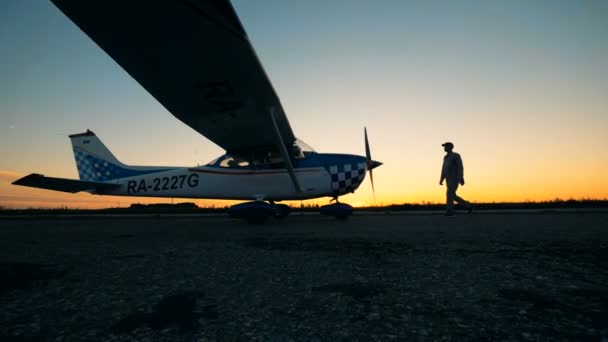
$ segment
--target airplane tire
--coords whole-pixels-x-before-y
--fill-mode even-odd
[[[281,219],[287,217],[290,213],[291,209],[288,205],[282,204],[278,204],[276,205],[275,214],[275,218]]]
[[[347,204],[343,203],[335,203],[333,204],[325,205],[320,208],[320,214],[328,216],[332,216],[340,220],[344,220],[353,214],[353,207]]]
[[[232,218],[242,219],[246,221],[250,224],[263,224],[269,217],[274,215],[275,211],[275,206],[265,202],[261,201],[254,201],[252,202],[247,202],[238,204],[233,206],[229,208],[228,213]]]

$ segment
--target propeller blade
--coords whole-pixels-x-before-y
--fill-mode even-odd
[[[371,158],[371,154],[369,145],[368,138],[367,134],[366,127],[364,127],[365,149],[367,161],[368,166],[369,166],[372,160]]]
[[[375,190],[374,186],[373,173],[371,169],[369,171],[371,184],[372,188],[372,189],[374,200],[375,203]]]
[[[365,152],[366,153],[367,165],[367,169],[370,175],[370,179],[374,200],[375,203],[375,190],[372,170],[377,167],[381,165],[382,163],[373,160],[371,156],[371,153],[368,138],[366,127],[364,127]]]

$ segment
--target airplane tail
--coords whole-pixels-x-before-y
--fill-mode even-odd
[[[167,171],[176,169],[172,167],[128,166],[119,161],[92,131],[88,130],[86,132],[69,136],[71,140],[77,168],[80,180],[50,177],[34,173],[17,180],[11,184],[73,193],[83,191],[101,194],[120,188],[119,182],[109,182],[116,179]]]
[[[141,168],[134,167],[130,167],[120,162],[92,131],[88,130],[84,133],[69,135],[72,145],[77,168],[80,180],[92,182],[105,182],[120,178],[128,177],[141,174]]]

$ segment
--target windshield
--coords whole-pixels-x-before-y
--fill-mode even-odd
[[[299,139],[296,139],[295,143],[294,141],[294,145],[298,146],[303,152],[307,152],[316,153],[316,152],[311,146],[307,144],[303,141]]]
[[[298,159],[301,159],[306,157],[311,154],[316,153],[316,151],[310,146],[301,140],[297,138],[293,145],[293,156]]]

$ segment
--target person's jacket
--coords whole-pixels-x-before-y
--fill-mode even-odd
[[[463,163],[461,158],[459,154],[454,152],[449,152],[444,156],[441,176],[441,180],[446,179],[450,181],[455,181],[462,182],[464,177],[463,172]]]

